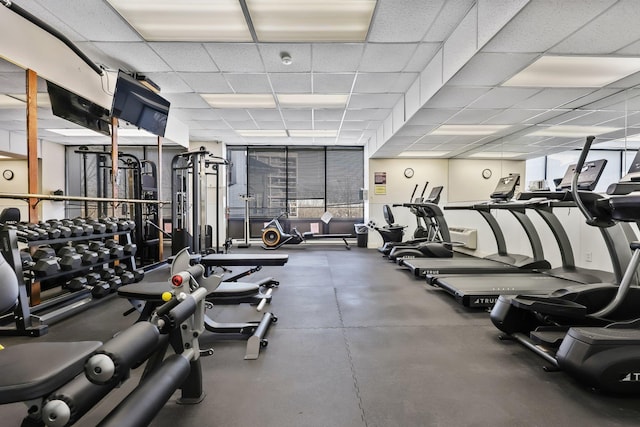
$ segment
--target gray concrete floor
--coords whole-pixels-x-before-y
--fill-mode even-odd
[[[214,347],[214,355],[202,360],[206,398],[200,405],[179,406],[172,399],[161,411],[151,425],[162,426],[392,427],[431,426],[634,426],[640,424],[640,399],[603,396],[583,387],[561,372],[545,373],[541,359],[516,344],[500,342],[486,312],[466,310],[443,292],[430,288],[393,264],[385,261],[373,250],[354,248],[349,252],[339,245],[300,245],[279,251],[290,254],[289,263],[283,267],[265,268],[254,277],[273,276],[281,281],[269,309],[280,319],[269,331],[269,345],[255,361],[244,361],[244,341],[218,340],[208,334],[201,339],[202,347]],[[90,310],[51,327],[49,334],[37,339],[0,337],[5,346],[24,341],[105,339],[134,322],[133,316],[121,316],[128,307],[127,301],[114,298]],[[134,373],[131,379],[92,410],[79,425],[94,426],[135,385],[138,373]],[[212,313],[217,321],[252,320],[261,317],[250,307],[216,307]],[[27,408],[21,404],[0,406],[0,425],[18,425]],[[234,249],[234,253],[262,251],[255,246],[247,250]]]

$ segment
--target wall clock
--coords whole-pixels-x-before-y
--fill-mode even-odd
[[[414,175],[414,170],[411,168],[406,168],[404,171],[404,176],[407,178],[412,178]]]
[[[487,168],[482,171],[482,176],[484,179],[488,179],[491,178],[492,174],[492,170]]]
[[[8,169],[5,169],[2,174],[4,179],[9,181],[13,179],[14,177],[14,173],[12,170]]]

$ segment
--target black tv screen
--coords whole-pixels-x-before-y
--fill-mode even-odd
[[[51,104],[53,114],[84,127],[105,135],[110,135],[110,114],[108,110],[86,99],[51,82],[47,81],[47,88]]]
[[[145,130],[155,135],[164,136],[165,132],[170,104],[170,102],[144,86],[131,76],[121,71],[119,71],[117,79],[111,112],[113,116]]]

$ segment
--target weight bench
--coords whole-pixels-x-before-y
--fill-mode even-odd
[[[351,249],[346,239],[349,238],[354,238],[357,236],[350,234],[320,234],[309,232],[304,232],[302,235],[305,240],[324,239],[328,239],[333,238],[342,239],[345,244],[347,250]]]
[[[245,360],[254,360],[258,358],[260,348],[268,346],[268,341],[265,337],[271,324],[277,322],[277,317],[269,312],[265,312],[260,321],[251,321],[242,323],[218,323],[205,314],[204,325],[206,330],[213,333],[224,334],[237,334],[243,336],[247,341]],[[257,304],[257,310],[261,311],[266,303],[271,301],[271,288],[264,293],[259,290],[259,286],[254,283],[235,282],[231,283],[222,282],[219,276],[210,275],[205,279],[210,281],[217,280],[217,286],[214,284],[207,287],[209,291],[206,297],[206,301],[213,305],[220,305],[246,303]],[[118,295],[127,299],[141,312],[138,321],[147,321],[158,305],[162,304],[162,291],[167,286],[165,282],[143,282],[123,286],[118,289]],[[182,259],[188,264],[192,264],[197,257],[190,256]],[[189,268],[189,265],[177,267],[172,264],[172,270]],[[205,271],[205,264],[197,264],[193,267],[200,267]]]

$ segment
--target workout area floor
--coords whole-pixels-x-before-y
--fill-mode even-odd
[[[207,331],[201,340],[202,348],[212,347],[215,354],[202,360],[206,398],[200,405],[180,406],[172,398],[153,421],[153,426],[278,426],[386,427],[397,426],[637,426],[640,422],[640,399],[605,396],[586,389],[561,372],[549,373],[542,371],[543,361],[516,343],[500,342],[487,312],[466,310],[445,293],[429,287],[379,256],[374,250],[353,247],[349,252],[339,245],[305,245],[277,252],[291,254],[285,267],[266,267],[252,277],[272,276],[281,281],[268,308],[280,319],[268,332],[269,344],[255,361],[244,361],[245,341],[213,339]],[[106,340],[135,321],[135,315],[122,316],[131,305],[115,296],[104,303],[50,327],[49,333],[41,338],[1,337],[0,343],[7,345],[29,341]],[[138,368],[129,380],[84,417],[78,425],[93,426],[137,383]],[[261,316],[251,307],[215,307],[212,317],[218,321],[258,320]],[[26,411],[25,404],[0,405],[0,426],[18,426]],[[167,270],[150,273],[145,280],[162,280],[168,277]],[[231,249],[234,253],[263,251],[256,245],[248,249]]]

